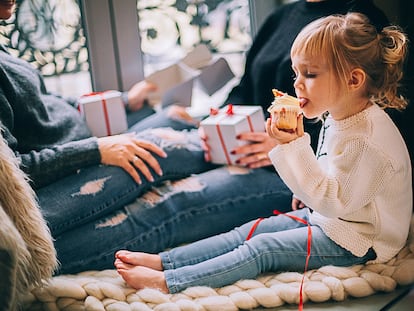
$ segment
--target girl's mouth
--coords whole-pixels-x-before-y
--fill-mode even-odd
[[[301,98],[303,97],[299,98],[300,109],[301,108],[302,108],[307,104],[309,100],[305,98]]]

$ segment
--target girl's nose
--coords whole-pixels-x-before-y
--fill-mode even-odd
[[[294,83],[293,85],[295,89],[301,89],[303,85],[301,82],[299,77],[296,77],[295,81],[294,79]]]

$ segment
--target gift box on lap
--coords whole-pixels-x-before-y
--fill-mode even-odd
[[[84,95],[78,99],[78,108],[80,112],[84,117],[92,135],[99,137],[113,135],[122,133],[126,131],[128,127],[127,122],[125,107],[121,97],[121,92],[115,91],[108,91],[104,92],[98,92]]]
[[[201,120],[200,126],[207,137],[207,142],[210,148],[210,157],[212,163],[234,165],[240,156],[231,154],[231,151],[237,147],[246,144],[246,141],[240,140],[236,138],[240,133],[247,132],[265,132],[263,108],[260,106],[249,106],[229,105],[219,110],[212,110],[211,115],[202,121]]]

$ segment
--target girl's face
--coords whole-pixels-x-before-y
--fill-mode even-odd
[[[11,17],[12,13],[13,14],[15,6],[15,0],[0,0],[0,19],[6,20]]]
[[[324,113],[329,111],[333,117],[341,115],[341,107],[344,107],[344,94],[340,90],[339,82],[326,62],[322,59],[310,58],[299,53],[296,55],[292,56],[292,67],[296,77],[294,85],[296,94],[299,99],[304,116],[308,118],[314,118],[319,117]]]

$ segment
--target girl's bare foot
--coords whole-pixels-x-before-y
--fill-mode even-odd
[[[136,289],[151,288],[158,289],[164,293],[169,293],[164,274],[162,271],[158,271],[153,269],[141,266],[136,266],[130,265],[123,263],[125,264],[117,264],[117,271],[128,285]]]
[[[150,268],[155,270],[162,271],[163,269],[160,256],[156,254],[152,254],[140,252],[133,252],[125,250],[121,250],[115,253],[115,258],[118,259],[127,264],[135,266],[142,266]]]

